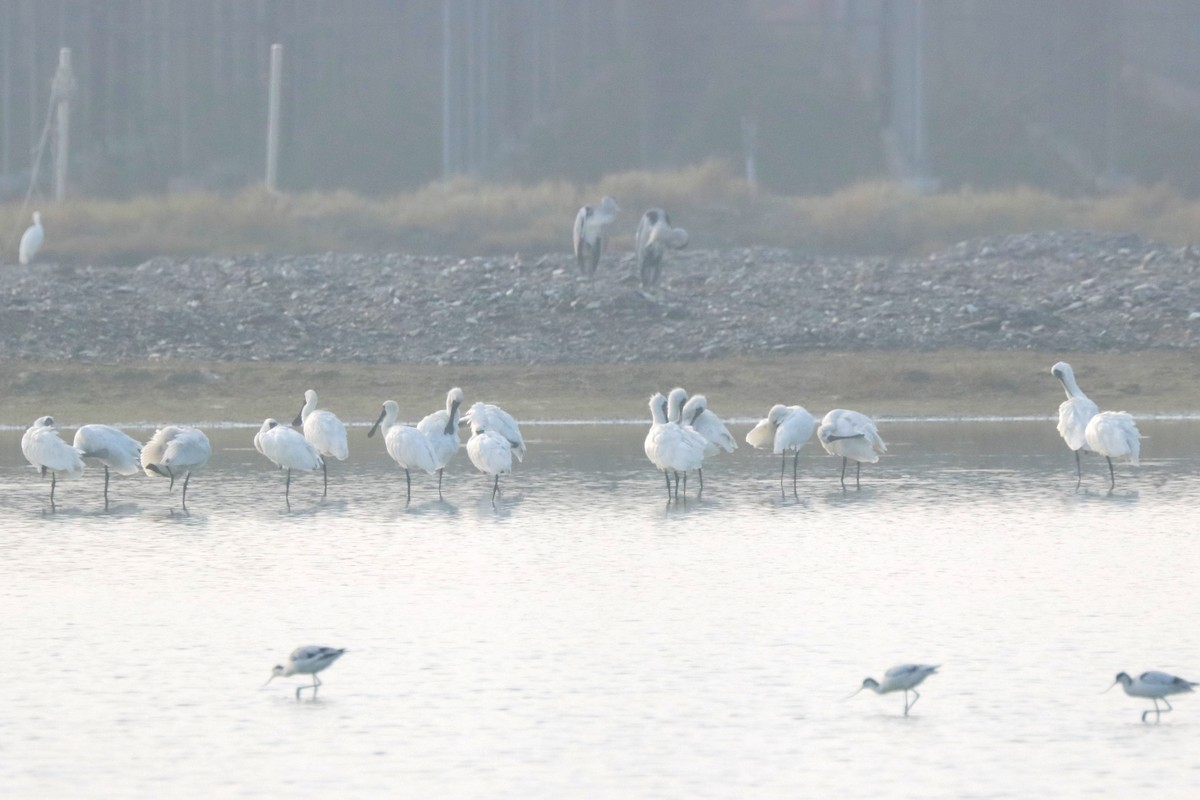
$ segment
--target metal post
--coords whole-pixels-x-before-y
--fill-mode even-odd
[[[280,109],[282,54],[282,44],[272,44],[270,54],[267,148],[266,184],[268,191],[277,191]]]
[[[758,188],[756,160],[757,128],[756,118],[752,115],[746,114],[741,117],[741,127],[745,164],[745,174],[746,180],[752,192],[757,192]]]
[[[55,201],[61,203],[65,199],[65,195],[69,150],[69,132],[70,100],[76,88],[76,81],[71,68],[71,49],[61,47],[58,68],[53,80],[52,93],[56,103],[55,156]]]

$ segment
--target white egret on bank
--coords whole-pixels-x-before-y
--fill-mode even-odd
[[[19,243],[19,263],[27,266],[34,258],[44,243],[44,232],[39,211],[34,211],[32,217],[34,223],[24,231]]]

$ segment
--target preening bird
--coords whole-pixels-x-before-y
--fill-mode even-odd
[[[864,679],[862,685],[851,697],[868,688],[878,694],[884,694],[896,691],[904,691],[905,701],[904,716],[907,717],[911,708],[921,698],[915,687],[920,684],[930,675],[935,674],[940,665],[903,664],[894,667],[885,672],[885,680],[881,683],[870,677]],[[908,697],[909,690],[913,693],[914,697],[910,704]]]
[[[1051,374],[1061,382],[1068,398],[1060,404],[1057,429],[1069,448],[1074,452],[1077,468],[1077,490],[1081,483],[1081,474],[1080,452],[1087,447],[1086,429],[1089,422],[1099,411],[1097,404],[1088,398],[1077,385],[1073,371],[1069,364],[1060,361],[1051,367]]]
[[[606,195],[598,206],[586,205],[580,208],[575,219],[573,231],[573,247],[581,272],[589,277],[594,274],[600,258],[602,250],[607,240],[607,228],[615,219],[620,210],[612,197]]]
[[[104,492],[105,508],[109,505],[108,493],[110,468],[120,474],[129,476],[138,474],[141,470],[139,458],[142,447],[141,443],[114,427],[102,424],[90,424],[80,427],[76,432],[74,438],[74,446],[84,458],[92,458],[100,462],[104,468]]]
[[[31,262],[42,247],[44,240],[44,232],[39,211],[34,211],[32,217],[34,223],[24,231],[19,243],[19,263],[24,266]]]
[[[172,489],[177,476],[183,474],[182,508],[186,510],[186,495],[191,474],[205,466],[212,455],[211,443],[203,432],[195,428],[171,425],[158,429],[153,436],[143,447],[140,458],[141,466],[148,476],[166,477],[170,479],[168,490]]]
[[[411,501],[411,469],[420,469],[432,475],[437,468],[437,459],[428,437],[413,426],[405,425],[397,421],[399,410],[396,401],[388,400],[383,403],[381,413],[367,434],[368,438],[373,437],[377,430],[382,430],[386,450],[396,463],[405,470],[406,480],[406,501]]]
[[[1194,692],[1192,688],[1200,684],[1159,671],[1147,671],[1135,678],[1122,671],[1117,674],[1114,682],[1106,692],[1119,683],[1128,696],[1152,699],[1155,707],[1143,712],[1141,721],[1145,722],[1147,715],[1153,712],[1158,723],[1161,713],[1173,711],[1172,706],[1166,699],[1168,695]],[[1163,700],[1165,708],[1159,709],[1158,700]]]
[[[28,461],[39,470],[43,477],[49,472],[52,480],[51,484],[50,501],[52,511],[56,507],[54,499],[57,475],[61,474],[65,477],[77,478],[83,476],[84,464],[80,451],[60,438],[53,418],[49,416],[41,416],[23,434],[21,444],[22,452]]]
[[[498,491],[500,475],[511,473],[514,450],[509,440],[499,432],[484,427],[484,418],[478,417],[471,422],[472,434],[467,443],[468,457],[476,468],[487,475],[494,476],[492,499],[493,505]]]
[[[693,428],[684,416],[684,408],[688,400],[688,395],[685,389],[678,386],[669,392],[667,398],[667,421],[683,429],[683,436],[694,441],[702,442],[702,453],[700,465],[695,468],[698,474],[699,486],[697,497],[701,497],[703,490],[703,474],[702,467],[703,459],[709,455],[711,450],[711,443],[701,434]],[[687,472],[683,471],[682,475],[683,483],[683,491],[686,498],[687,482]],[[675,492],[678,497],[678,485]]]
[[[296,649],[289,656],[285,665],[276,665],[264,687],[275,677],[281,676],[285,677],[297,674],[310,674],[314,677],[312,685],[300,685],[296,690],[296,699],[299,700],[301,691],[311,687],[314,699],[322,683],[316,675],[330,666],[346,652],[345,648],[338,649],[321,646],[304,646]]]
[[[254,447],[278,467],[287,471],[285,486],[285,501],[290,507],[290,478],[293,470],[314,471],[323,465],[323,460],[316,446],[302,434],[290,427],[282,425],[274,418],[267,418],[254,437]]]
[[[460,440],[458,430],[461,406],[464,399],[462,388],[454,387],[447,393],[445,409],[432,412],[417,423],[417,429],[429,439],[437,464],[439,500],[442,496],[441,489],[444,469],[460,446]]]
[[[526,448],[518,423],[513,417],[497,405],[479,402],[475,402],[460,420],[459,424],[470,426],[473,430],[486,430],[499,434],[507,440],[518,461],[522,463]]]
[[[649,401],[652,423],[644,443],[644,449],[648,458],[655,467],[663,472],[667,483],[668,501],[672,498],[671,475],[675,476],[674,498],[679,499],[679,473],[702,467],[706,442],[700,434],[668,420],[668,398],[657,392]]]
[[[1132,416],[1124,412],[1106,412],[1097,413],[1088,423],[1085,432],[1088,449],[1105,456],[1110,470],[1110,491],[1115,488],[1115,473],[1113,465],[1113,458],[1126,459],[1134,466],[1138,466],[1140,450],[1140,434]]]
[[[669,217],[662,208],[653,208],[646,211],[641,217],[635,236],[635,247],[642,286],[647,288],[658,285],[661,275],[662,260],[666,248],[679,249],[686,247],[689,238],[686,229],[672,227]]]
[[[827,413],[818,429],[818,438],[828,454],[843,457],[841,484],[845,490],[845,473],[847,460],[854,460],[856,464],[856,489],[860,488],[860,476],[861,462],[876,463],[879,459],[879,455],[886,452],[886,445],[881,438],[873,421],[868,417],[858,412],[844,409],[834,409]]]
[[[782,455],[780,479],[781,494],[784,490],[784,475],[787,451],[793,451],[793,493],[797,494],[797,468],[799,452],[811,437],[815,426],[815,421],[811,414],[801,406],[786,406],[777,403],[769,411],[767,417],[759,421],[753,429],[746,434],[746,442],[757,449],[771,448],[773,453]]]
[[[327,458],[334,458],[341,461],[348,457],[348,440],[346,428],[340,419],[330,411],[317,408],[318,397],[314,390],[310,389],[304,393],[304,401],[300,411],[293,422],[294,426],[302,426],[304,438],[315,447],[321,458],[321,466],[323,473],[323,496],[327,495]]]

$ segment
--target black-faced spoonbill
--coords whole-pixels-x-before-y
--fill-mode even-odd
[[[33,224],[24,231],[19,243],[19,264],[28,265],[34,258],[43,245],[44,239],[44,231],[41,221],[40,212],[36,211],[32,214]]]
[[[22,452],[28,461],[39,470],[43,478],[48,471],[51,475],[50,503],[52,511],[56,508],[54,498],[57,474],[62,474],[66,477],[77,478],[83,476],[84,464],[79,450],[63,441],[59,436],[53,418],[49,416],[41,416],[23,434],[21,444]]]
[[[666,248],[680,249],[686,247],[689,239],[688,233],[685,229],[672,227],[671,220],[662,208],[652,208],[643,213],[635,235],[635,248],[642,287],[648,288],[657,285],[660,281],[663,255]]]
[[[1077,384],[1071,366],[1065,362],[1057,362],[1051,369],[1051,374],[1061,382],[1068,398],[1059,405],[1059,418],[1057,429],[1069,448],[1073,451],[1077,466],[1077,490],[1081,483],[1081,474],[1080,452],[1086,448],[1086,429],[1089,422],[1099,411],[1097,404],[1085,395]]]
[[[675,475],[674,499],[679,498],[679,473],[701,468],[707,442],[697,433],[668,420],[668,399],[659,392],[649,399],[652,424],[644,443],[644,451],[653,465],[664,473],[667,486],[668,500],[672,499],[671,474]]]
[[[437,467],[437,460],[428,437],[415,427],[397,422],[399,411],[396,401],[388,400],[383,403],[381,413],[367,434],[369,438],[373,437],[377,430],[383,430],[385,448],[394,461],[405,470],[406,480],[406,501],[411,501],[411,482],[410,469],[420,469],[432,475]]]
[[[1128,696],[1152,699],[1155,707],[1142,713],[1142,721],[1146,722],[1147,715],[1154,712],[1157,724],[1161,713],[1173,711],[1172,707],[1166,699],[1167,695],[1193,692],[1193,688],[1199,684],[1159,671],[1148,671],[1134,678],[1124,672],[1117,674],[1114,682],[1105,692],[1120,683]],[[1158,705],[1159,700],[1163,701],[1165,708],[1161,710]]]
[[[277,420],[268,417],[254,437],[255,448],[278,467],[286,470],[287,475],[285,483],[285,502],[290,508],[290,479],[292,470],[314,471],[322,466],[323,460],[316,447],[299,432],[289,427],[281,425]]]
[[[845,490],[845,472],[848,459],[856,461],[856,489],[860,488],[860,476],[861,462],[876,463],[879,459],[879,455],[886,452],[886,445],[881,438],[873,421],[868,417],[858,412],[844,409],[834,409],[827,413],[818,429],[818,437],[823,447],[829,454],[842,457],[841,486]]]
[[[346,427],[336,415],[329,411],[316,408],[318,400],[315,390],[310,389],[305,392],[301,410],[293,422],[295,426],[302,426],[304,438],[315,447],[321,457],[321,466],[323,473],[323,496],[327,496],[327,459],[331,457],[341,461],[348,457],[348,444]]]
[[[158,429],[153,436],[143,447],[140,460],[143,469],[148,476],[166,477],[170,479],[168,490],[172,489],[177,476],[182,473],[184,477],[181,506],[186,511],[186,495],[191,474],[205,466],[212,455],[211,445],[206,435],[198,429],[171,425]]]
[[[526,448],[518,423],[512,416],[497,405],[477,401],[460,420],[459,424],[469,426],[474,430],[486,430],[498,434],[506,439],[518,461],[522,463]]]
[[[444,469],[461,444],[458,431],[460,411],[464,398],[462,388],[454,387],[447,393],[445,409],[432,412],[417,423],[417,429],[427,436],[433,449],[437,464],[439,500],[442,496],[441,489]]]
[[[702,495],[703,487],[703,475],[702,468],[703,458],[716,451],[711,449],[709,441],[691,426],[689,421],[685,420],[683,411],[688,399],[687,391],[681,387],[676,387],[669,392],[667,398],[667,421],[679,427],[684,431],[684,436],[690,439],[698,436],[703,444],[701,461],[700,466],[695,467],[698,474],[699,484],[697,499]],[[686,498],[687,484],[687,472],[683,471],[683,491]],[[676,497],[680,493],[676,486]]]
[[[511,473],[514,450],[506,437],[496,431],[484,428],[483,418],[477,418],[471,422],[472,435],[468,440],[466,447],[469,459],[476,468],[487,475],[494,476],[493,490],[491,500],[494,506],[501,475]]]
[[[868,688],[878,694],[883,694],[903,690],[905,698],[904,716],[907,717],[911,708],[921,698],[915,687],[919,685],[930,675],[935,674],[940,665],[903,664],[894,667],[885,672],[885,680],[881,683],[870,677],[864,679],[862,685],[851,697]],[[913,701],[909,702],[908,693],[911,689],[914,696]]]
[[[138,474],[141,470],[139,458],[142,447],[141,443],[114,427],[102,424],[90,424],[80,427],[76,432],[74,438],[74,446],[84,458],[92,458],[98,460],[104,467],[104,493],[105,509],[109,507],[109,469],[126,476]]]
[[[582,274],[590,277],[595,273],[607,236],[607,228],[615,219],[620,210],[612,197],[606,195],[598,206],[586,205],[580,208],[575,219],[573,231],[573,249]]]
[[[1139,466],[1140,434],[1132,416],[1124,412],[1101,412],[1092,417],[1088,423],[1085,432],[1088,449],[1105,456],[1110,470],[1110,491],[1115,489],[1115,475],[1112,458],[1125,458],[1134,466]]]
[[[330,666],[346,652],[345,648],[338,649],[321,646],[304,646],[296,649],[290,654],[285,665],[276,665],[264,687],[275,677],[286,677],[297,674],[313,675],[313,683],[309,685],[302,685],[296,688],[296,699],[300,700],[300,694],[302,690],[311,688],[315,697],[321,682],[316,674]]]
[[[780,479],[781,494],[784,493],[784,472],[786,465],[786,453],[793,450],[793,494],[797,495],[797,468],[799,452],[811,437],[816,426],[813,416],[801,406],[785,406],[777,403],[769,411],[767,417],[761,420],[746,434],[746,442],[757,449],[772,448],[772,453],[782,455]]]

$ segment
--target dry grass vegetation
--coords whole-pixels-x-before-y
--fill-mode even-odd
[[[558,181],[527,185],[500,185],[460,179],[385,198],[368,198],[345,191],[275,195],[254,187],[232,196],[196,192],[116,201],[83,199],[43,209],[48,237],[43,259],[71,263],[136,263],[157,255],[182,256],[249,253],[290,254],[332,251],[470,255],[561,252],[569,248],[570,221],[579,205],[611,193],[624,209],[615,229],[615,247],[628,249],[640,211],[655,204],[669,210],[676,223],[692,231],[694,247],[769,245],[840,254],[918,254],[975,236],[1067,228],[1135,232],[1173,244],[1189,243],[1200,228],[1200,203],[1165,187],[1133,188],[1118,194],[1070,199],[1029,188],[983,192],[965,190],[921,197],[885,181],[858,184],[826,196],[790,197],[753,193],[728,164],[713,161],[672,172],[632,172],[610,175],[593,186],[580,187]],[[5,220],[5,254],[15,253],[17,239],[29,220],[16,203],[0,206],[0,219]]]

